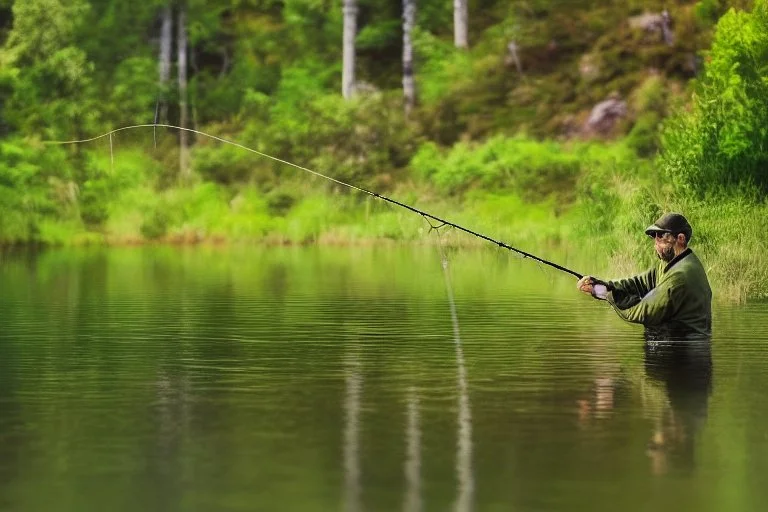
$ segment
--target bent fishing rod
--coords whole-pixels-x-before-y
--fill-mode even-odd
[[[452,227],[476,237],[492,243],[501,248],[511,251],[520,255],[524,258],[528,258],[574,276],[580,280],[583,275],[565,267],[495,239],[429,213],[386,196],[340,180],[294,163],[262,152],[233,141],[200,131],[168,124],[149,123],[122,127],[88,139],[64,141],[44,141],[45,144],[60,145],[85,143],[108,137],[110,144],[110,152],[112,152],[113,144],[113,134],[124,131],[142,128],[169,128],[194,133],[223,143],[228,144],[269,159],[299,169],[337,184],[360,192],[411,211],[424,217],[433,229],[439,229],[446,226]],[[433,225],[430,220],[437,222],[440,225]]]

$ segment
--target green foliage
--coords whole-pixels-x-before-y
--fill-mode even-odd
[[[158,94],[156,78],[156,63],[152,58],[139,56],[126,59],[120,62],[115,69],[109,93],[109,100],[101,104],[100,108],[105,116],[112,120],[118,126],[125,126],[150,122]]]
[[[96,227],[102,224],[107,220],[109,215],[108,211],[109,203],[112,198],[113,191],[109,186],[108,180],[96,178],[86,180],[81,188],[80,197],[80,214],[81,218],[86,225],[92,227]]]
[[[635,114],[635,121],[626,138],[626,144],[641,157],[646,158],[654,156],[657,152],[660,144],[660,126],[663,119],[667,114],[669,99],[669,89],[671,84],[658,74],[652,74],[634,90],[630,98],[630,108]]]
[[[703,23],[710,26],[715,25],[720,17],[727,12],[729,8],[734,8],[744,10],[749,9],[752,5],[752,0],[701,0],[695,4],[695,13],[698,19]]]
[[[297,199],[295,195],[288,191],[276,190],[267,195],[267,204],[270,215],[275,216],[285,216],[296,203]]]
[[[56,197],[49,183],[61,168],[65,169],[65,153],[52,148],[44,152],[38,143],[16,138],[0,140],[0,242],[31,242],[37,239],[41,222],[48,218],[54,217],[57,212],[57,200],[67,204],[72,197]],[[66,175],[62,173],[59,178],[66,179]]]
[[[657,152],[659,143],[659,127],[662,119],[660,115],[654,112],[645,112],[638,117],[628,135],[626,141],[627,145],[642,157],[651,157]]]
[[[373,177],[391,173],[406,165],[415,148],[414,134],[404,118],[399,98],[377,93],[362,95],[351,101],[346,101],[336,94],[317,96],[297,103],[295,108],[289,109],[288,104],[282,104],[270,113],[271,136],[264,137],[264,145],[274,154],[340,180],[360,186],[368,185]],[[282,166],[283,172],[295,173]]]
[[[30,60],[46,59],[55,56],[57,52],[75,40],[79,22],[83,19],[90,7],[86,1],[80,0],[65,2],[58,0],[32,0],[21,2],[14,2],[13,7],[14,28],[8,39],[8,45],[20,60]]]
[[[447,92],[465,82],[472,80],[474,76],[471,63],[471,57],[469,53],[457,50],[449,41],[443,40],[428,32],[421,30],[416,30],[414,34],[414,46],[418,59],[418,83],[421,100],[427,104],[433,103],[446,96]]]
[[[11,91],[4,109],[4,114],[11,125],[27,133],[43,133],[50,138],[57,138],[85,126],[90,126],[95,117],[94,99],[87,96],[86,90],[92,86],[91,75],[93,67],[84,51],[77,44],[78,31],[89,10],[89,4],[84,0],[65,2],[58,0],[35,0],[26,2],[14,2],[13,7],[14,25],[0,53],[0,82],[5,83]]]
[[[551,141],[538,141],[522,136],[508,138],[499,136],[480,144],[459,143],[443,155],[434,144],[429,143],[422,146],[411,162],[411,166],[417,174],[428,179],[446,192],[456,193],[474,187],[499,190],[512,190],[526,198],[539,199],[554,194],[571,200],[575,184],[583,172],[596,166],[623,165],[636,159],[626,147],[584,143],[561,144]]]
[[[80,217],[87,226],[97,228],[106,223],[109,218],[111,205],[119,201],[122,195],[156,176],[160,171],[155,162],[140,150],[128,149],[118,149],[113,147],[112,153],[103,150],[91,152],[85,155],[83,176],[79,195]]]
[[[263,167],[264,160],[259,158],[254,155],[234,146],[216,143],[215,145],[201,145],[195,148],[193,155],[193,163],[195,171],[205,180],[228,185],[246,182],[255,177],[258,182],[264,183],[271,179],[269,168]],[[266,169],[256,177],[253,169]]]
[[[143,237],[150,240],[161,238],[167,234],[170,220],[166,212],[162,208],[158,208],[148,213],[140,227],[140,231]]]
[[[633,92],[631,99],[631,108],[637,112],[646,112],[650,111],[660,114],[664,114],[666,109],[669,84],[658,74],[651,74],[648,78],[643,81]]]
[[[696,15],[702,22],[714,25],[722,14],[724,14],[727,8],[726,2],[722,0],[701,0],[696,5]]]
[[[401,25],[399,20],[390,20],[376,25],[368,25],[359,32],[356,38],[356,48],[361,50],[376,49],[390,45],[399,40],[401,36]]]
[[[753,184],[763,190],[768,190],[768,81],[768,1],[756,0],[752,13],[731,10],[718,21],[713,49],[709,52],[705,75],[698,84],[691,112],[684,111],[668,122],[664,133],[661,165],[677,184],[702,196],[709,191],[722,191],[729,187]]]

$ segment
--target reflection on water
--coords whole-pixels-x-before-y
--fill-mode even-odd
[[[647,376],[660,382],[665,386],[668,404],[657,420],[652,438],[648,445],[648,454],[651,459],[654,473],[658,474],[667,473],[671,464],[677,469],[692,471],[695,465],[695,448],[697,435],[705,424],[708,412],[709,397],[712,392],[712,375],[711,342],[707,340],[692,342],[646,342],[645,347],[645,368]]]
[[[361,481],[359,436],[361,400],[363,381],[358,352],[359,348],[356,344],[347,357],[345,374],[346,392],[344,404],[345,416],[344,441],[344,456],[345,510],[352,512],[362,511],[361,502]]]
[[[711,340],[685,341],[647,341],[643,344],[644,358],[644,379],[638,379],[639,386],[632,377],[604,375],[594,378],[590,398],[578,399],[580,425],[587,425],[592,419],[606,421],[630,400],[635,387],[639,390],[647,412],[652,417],[653,429],[647,444],[646,453],[651,462],[652,472],[657,475],[667,474],[671,469],[691,472],[695,468],[696,437],[706,423],[709,399],[712,392],[712,370]]]
[[[118,511],[269,510],[294,511],[551,510],[600,512],[646,510],[759,511],[768,497],[763,477],[768,471],[768,408],[763,405],[768,376],[768,304],[715,309],[715,336],[710,345],[644,344],[641,330],[618,320],[611,310],[575,292],[572,278],[555,274],[544,285],[541,273],[498,252],[461,251],[452,256],[450,275],[436,264],[434,247],[426,250],[149,248],[137,249],[55,251],[0,261],[0,511]]]
[[[460,328],[447,257],[441,247],[441,262],[448,300],[456,354],[458,397],[458,412],[457,425],[458,429],[456,463],[456,469],[458,484],[458,493],[454,509],[459,512],[471,511],[474,489],[474,477],[472,469],[472,422],[467,379],[467,374],[460,332]]]
[[[456,339],[456,357],[458,372],[458,417],[457,421],[458,429],[456,464],[458,483],[458,494],[454,510],[461,512],[471,510],[474,491],[474,477],[472,469],[472,420],[469,399],[466,369],[463,351],[460,338]]]
[[[406,483],[406,491],[403,509],[406,512],[418,512],[422,511],[421,486],[421,435],[418,392],[416,386],[410,386],[408,390],[407,401],[406,442],[406,459],[404,465],[404,471]]]

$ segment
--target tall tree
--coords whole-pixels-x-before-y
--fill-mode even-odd
[[[456,47],[464,49],[468,47],[468,0],[454,0],[454,43]]]
[[[182,179],[188,178],[190,170],[188,159],[188,144],[189,134],[186,130],[187,126],[188,108],[188,97],[187,88],[188,84],[187,75],[187,42],[186,9],[185,5],[181,3],[178,10],[177,27],[177,65],[179,96],[179,104],[180,112],[179,116],[180,136],[180,175]]]
[[[357,0],[343,0],[343,56],[342,79],[342,94],[344,98],[349,98],[354,94],[355,84],[355,40],[357,29],[357,17],[358,11]]]
[[[93,66],[78,39],[79,31],[90,8],[89,3],[83,0],[30,0],[22,2],[15,2],[12,7],[13,25],[0,52],[0,80],[9,92],[4,106],[4,116],[12,129],[53,138],[75,137],[83,134],[99,118],[88,95],[92,86]]]
[[[403,0],[403,86],[405,110],[406,115],[410,114],[416,102],[416,90],[414,72],[412,32],[415,24],[416,8],[416,0]]]
[[[158,113],[156,117],[156,122],[167,123],[167,102],[165,97],[171,72],[172,34],[172,10],[169,2],[162,10],[161,19],[161,24],[160,43],[158,61],[160,96],[158,103]]]

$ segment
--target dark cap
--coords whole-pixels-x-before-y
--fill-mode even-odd
[[[666,213],[653,224],[646,229],[645,233],[652,237],[655,232],[667,232],[675,235],[679,233],[682,233],[686,235],[686,241],[689,241],[692,235],[692,229],[688,221],[682,214],[676,213]]]

